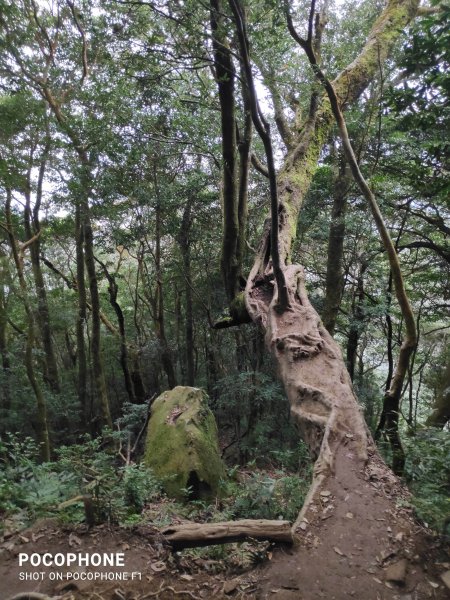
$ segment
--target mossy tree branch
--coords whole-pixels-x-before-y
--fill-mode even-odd
[[[370,208],[381,239],[389,260],[396,295],[405,324],[405,336],[400,351],[396,367],[389,390],[386,392],[384,402],[386,410],[386,431],[391,443],[394,459],[393,467],[395,472],[401,474],[404,464],[404,455],[398,433],[399,403],[403,384],[407,371],[410,357],[417,342],[416,324],[404,283],[398,256],[375,197],[361,171],[349,137],[345,119],[341,107],[341,102],[333,85],[326,76],[318,63],[312,42],[312,31],[315,6],[315,0],[312,0],[308,28],[308,36],[305,40],[296,31],[289,11],[286,12],[289,30],[292,36],[306,53],[315,75],[324,87],[328,97],[333,115],[338,126],[339,131],[347,161],[354,179]]]

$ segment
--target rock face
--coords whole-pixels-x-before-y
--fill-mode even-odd
[[[217,493],[220,480],[225,477],[225,467],[220,457],[216,422],[212,413],[208,406],[206,393],[198,388],[178,386],[171,390],[163,393],[154,401],[148,429],[145,456],[145,464],[154,470],[156,475],[163,479],[164,487],[168,494],[179,499],[186,497],[185,489],[191,488],[190,498],[203,499],[214,497]]]

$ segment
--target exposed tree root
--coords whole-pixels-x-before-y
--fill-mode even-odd
[[[281,315],[276,309],[276,296],[270,275],[270,267],[263,269],[263,258],[255,266],[248,281],[246,295],[248,313],[265,329],[267,346],[276,358],[279,376],[284,385],[290,403],[292,416],[309,448],[314,463],[313,482],[301,514],[294,527],[295,532],[308,507],[320,491],[326,477],[336,473],[335,463],[339,447],[345,445],[346,453],[352,456],[355,465],[362,471],[367,463],[369,452],[374,453],[375,449],[355,396],[339,347],[323,326],[319,317],[306,295],[303,267],[293,264],[284,269],[289,294],[290,308]]]

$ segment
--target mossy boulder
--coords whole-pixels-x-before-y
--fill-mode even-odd
[[[145,464],[153,470],[156,475],[162,479],[165,490],[171,496],[182,500],[187,488],[191,489],[191,498],[209,499],[217,495],[220,480],[225,477],[225,467],[219,452],[217,427],[214,416],[208,406],[206,393],[198,388],[178,386],[162,394],[154,401],[148,429],[145,453]]]

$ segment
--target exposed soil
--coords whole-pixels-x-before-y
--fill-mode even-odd
[[[450,598],[450,591],[441,577],[450,569],[450,545],[415,522],[408,504],[408,492],[394,475],[386,476],[386,470],[380,459],[380,470],[376,468],[377,457],[372,458],[370,471],[361,476],[349,457],[345,469],[345,448],[341,448],[336,465],[343,470],[328,478],[299,524],[300,541],[295,550],[277,552],[270,563],[264,570],[264,580],[260,584],[260,599],[343,600],[353,598],[360,600],[413,600]]]
[[[441,575],[450,569],[450,552],[444,541],[428,533],[418,525],[414,532],[406,530],[410,522],[409,509],[400,506],[394,515],[387,483],[369,479],[364,483],[376,492],[370,506],[365,505],[361,494],[353,493],[361,485],[350,471],[346,491],[330,477],[318,503],[313,502],[301,528],[303,536],[296,548],[280,548],[268,553],[264,563],[243,573],[232,569],[222,572],[220,561],[197,558],[180,553],[173,556],[156,530],[149,526],[138,526],[130,530],[118,527],[101,526],[88,530],[84,526],[62,527],[53,519],[41,520],[29,529],[8,537],[0,546],[0,599],[7,600],[19,594],[22,600],[32,591],[63,600],[101,600],[196,599],[223,598],[291,600],[349,600],[415,600],[430,599],[443,600],[449,596]],[[48,552],[53,554],[73,552],[106,553],[124,552],[125,567],[55,568],[65,579],[57,581],[50,580],[50,568],[41,567],[31,568],[20,567],[18,557],[21,552],[42,554]],[[78,573],[113,572],[140,573],[140,579],[111,581],[89,581],[66,579],[67,571]],[[387,582],[390,565],[397,565],[397,570],[402,559],[406,572],[403,582]],[[43,580],[21,581],[19,575],[24,572],[44,573]],[[365,525],[357,534],[358,522]],[[345,497],[337,501],[343,492]]]
[[[131,529],[102,525],[89,530],[83,526],[61,528],[55,519],[46,519],[38,522],[32,527],[8,538],[0,547],[0,600],[7,600],[21,593],[20,600],[27,600],[27,592],[37,592],[53,598],[68,600],[138,600],[153,598],[164,600],[171,598],[186,599],[225,598],[224,588],[233,592],[236,597],[255,599],[256,573],[241,576],[238,582],[229,583],[235,576],[217,572],[220,566],[217,560],[207,560],[199,558],[185,557],[181,554],[172,555],[169,549],[154,528],[142,525]],[[36,554],[85,553],[124,553],[124,567],[54,567],[52,572],[61,574],[62,580],[52,581],[51,568],[19,566],[19,553]],[[78,579],[89,575],[128,573],[128,580],[92,581]],[[21,581],[21,573],[39,573],[39,581]],[[68,578],[67,573],[75,575]]]

